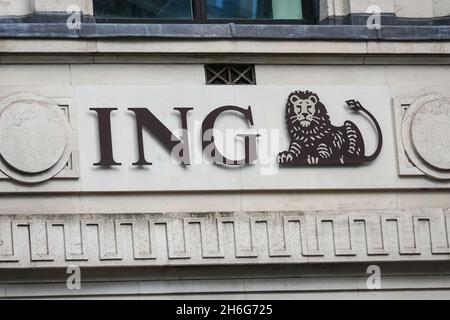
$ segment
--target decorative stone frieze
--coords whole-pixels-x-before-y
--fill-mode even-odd
[[[450,211],[443,209],[424,209],[403,211],[319,212],[256,213],[166,214],[73,215],[0,215],[0,268],[63,267],[69,265],[78,265],[83,267],[110,266],[141,266],[241,264],[253,264],[362,262],[413,261],[450,260]]]

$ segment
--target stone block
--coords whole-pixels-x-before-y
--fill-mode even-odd
[[[34,5],[33,0],[2,0],[4,1],[0,1],[0,16],[22,16],[30,14],[34,12]]]
[[[395,5],[394,12],[398,17],[413,18],[430,18],[434,17],[433,2],[432,0],[395,0]]]
[[[433,8],[434,16],[436,17],[440,17],[449,16],[450,14],[450,1],[446,0],[433,0]]]
[[[37,12],[52,12],[50,11],[63,12],[72,11],[72,9],[76,7],[80,8],[83,13],[86,14],[93,15],[93,0],[34,0],[35,6]]]
[[[377,6],[379,9],[381,13],[392,13],[394,10],[394,1],[392,0],[350,0],[350,4],[351,12],[352,14],[359,13],[367,13],[369,7],[373,6]]]

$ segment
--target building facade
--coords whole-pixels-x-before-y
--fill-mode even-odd
[[[215,0],[121,1],[80,0],[0,0],[0,298],[134,298],[245,299],[450,298],[450,2],[446,0],[266,0],[252,1]]]

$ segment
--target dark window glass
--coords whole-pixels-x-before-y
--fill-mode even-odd
[[[135,18],[142,19],[192,19],[193,17],[192,0],[97,0],[94,1],[96,17],[102,19],[112,19],[116,18],[127,19],[131,19]]]
[[[299,19],[303,19],[303,15],[302,0],[207,0],[207,14],[209,19],[291,19],[295,20]]]

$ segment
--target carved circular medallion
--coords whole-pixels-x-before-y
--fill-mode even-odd
[[[62,170],[69,160],[71,151],[71,129],[63,110],[55,103],[45,98],[28,94],[20,94],[7,97],[0,102],[0,170],[7,175],[15,180],[26,183],[38,183],[52,178]]]
[[[440,170],[450,170],[450,104],[445,104],[440,100],[436,100],[425,104],[418,109],[412,122],[412,136],[414,147],[423,160],[427,162],[430,165]]]
[[[444,180],[450,179],[450,100],[438,94],[429,94],[419,98],[413,103],[404,116],[402,127],[402,139],[404,147],[409,159],[416,167],[427,175],[434,178]]]

